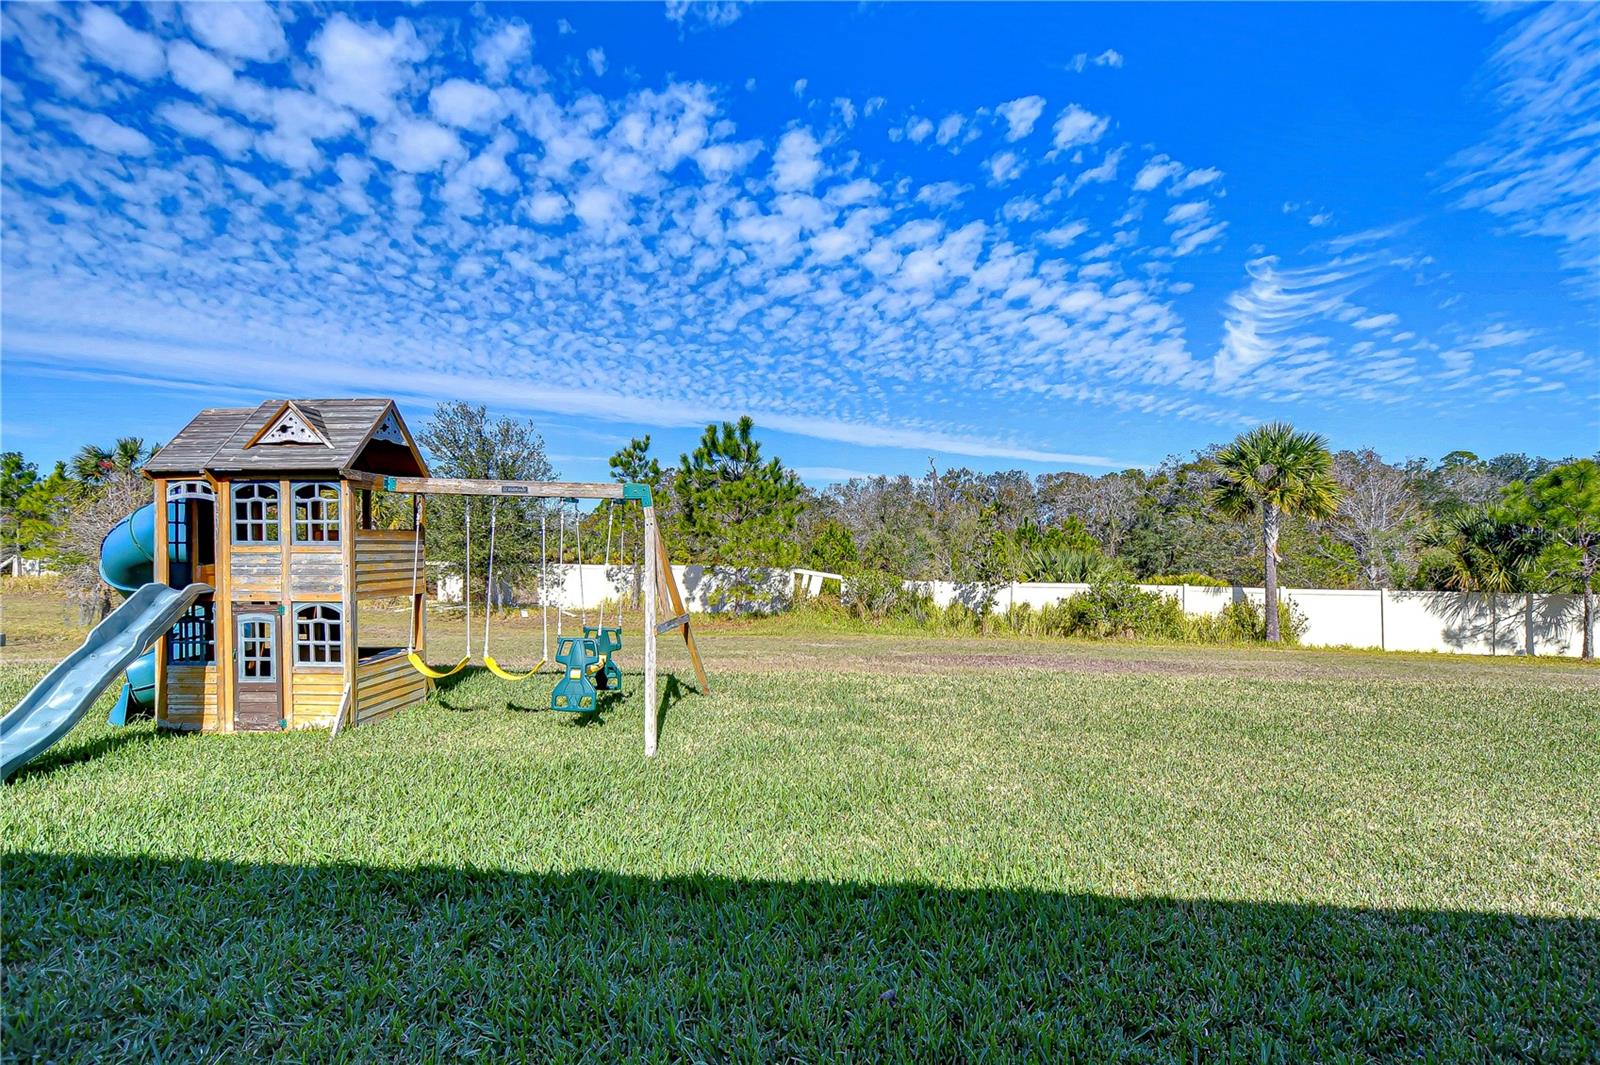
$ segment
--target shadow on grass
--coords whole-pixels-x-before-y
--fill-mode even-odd
[[[1600,921],[1506,915],[1097,896],[1020,890],[948,890],[926,885],[757,881],[704,876],[660,880],[601,871],[537,874],[426,867],[251,865],[23,852],[8,856],[4,881],[4,1038],[9,1058],[104,1060],[157,1053],[171,1060],[279,1056],[300,1059],[592,1058],[867,1060],[1282,1058],[1590,1058],[1596,1054]]]

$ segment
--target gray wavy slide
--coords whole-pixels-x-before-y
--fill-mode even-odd
[[[140,587],[87,636],[83,644],[45,676],[0,722],[0,778],[9,778],[15,771],[66,735],[79,721],[103,691],[117,679],[150,645],[168,631],[199,597],[213,590],[206,584],[192,584],[180,590],[153,583]]]

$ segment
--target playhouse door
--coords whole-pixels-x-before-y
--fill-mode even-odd
[[[234,730],[276,730],[281,728],[284,716],[281,707],[279,647],[280,620],[276,612],[257,609],[236,614],[236,692]]]

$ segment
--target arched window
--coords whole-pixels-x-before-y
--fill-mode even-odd
[[[296,607],[294,611],[294,651],[296,664],[310,666],[342,664],[342,608],[336,605],[324,604],[309,604]]]
[[[329,482],[300,483],[293,487],[293,542],[297,544],[336,544],[340,541],[339,485]]]
[[[238,544],[277,544],[279,540],[279,490],[277,484],[270,482],[250,482],[235,485],[233,493],[233,543]]]

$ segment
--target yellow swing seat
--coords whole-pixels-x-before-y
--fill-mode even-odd
[[[529,671],[522,673],[515,673],[507,670],[503,667],[490,655],[485,654],[484,659],[485,666],[497,677],[508,682],[521,682],[539,673],[546,663],[543,659]]]
[[[470,659],[470,656],[464,657],[450,669],[442,671],[434,669],[425,662],[415,651],[408,653],[407,658],[413,668],[424,675],[433,679],[442,679],[454,675],[464,669]]]

